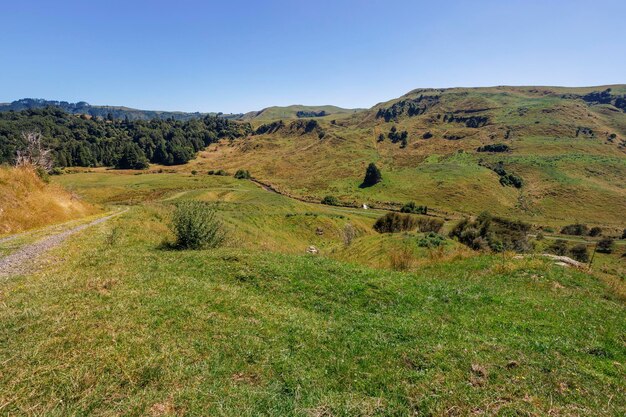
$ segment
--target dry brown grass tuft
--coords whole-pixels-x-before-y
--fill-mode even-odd
[[[19,232],[25,230],[82,217],[97,212],[96,208],[79,200],[76,196],[68,192],[58,185],[48,184],[41,180],[34,170],[24,167],[17,168],[7,167],[0,167],[0,219],[0,235]]]

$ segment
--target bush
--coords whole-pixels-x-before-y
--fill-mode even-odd
[[[605,237],[598,242],[597,247],[597,252],[609,254],[613,252],[614,246],[614,242],[613,238]]]
[[[477,152],[506,152],[510,151],[510,147],[505,144],[499,143],[497,144],[490,144],[482,146],[477,148]]]
[[[439,233],[442,228],[444,223],[443,220],[432,218],[417,218],[417,227],[420,232],[432,232]]]
[[[592,227],[589,231],[589,236],[594,237],[600,236],[602,233],[602,228],[595,226],[597,227]]]
[[[490,249],[497,252],[507,250],[511,250],[517,252],[527,252],[532,248],[527,238],[527,234],[530,229],[530,225],[519,221],[513,221],[497,217],[493,217],[487,213],[483,213],[473,221],[466,219],[462,220],[454,227],[450,233],[450,237],[456,238],[462,243],[475,250]]]
[[[336,197],[332,196],[326,196],[321,200],[321,204],[333,206],[338,206],[340,203],[338,199]]]
[[[361,188],[369,187],[376,184],[382,180],[382,175],[380,171],[374,163],[370,163],[367,168],[363,182],[361,185]]]
[[[234,178],[237,179],[250,179],[251,177],[251,176],[248,170],[239,169],[234,175]]]
[[[622,233],[621,239],[622,237],[622,239],[626,239],[626,229],[624,229]]]
[[[570,254],[572,258],[580,262],[581,262],[585,263],[589,261],[589,257],[587,249],[587,246],[584,244],[577,244],[579,245],[575,245],[570,251]]]
[[[423,238],[418,239],[417,246],[422,247],[433,248],[441,246],[445,244],[445,237],[434,232],[429,232]]]
[[[402,207],[400,211],[403,213],[423,214],[426,215],[428,210],[426,206],[416,205],[416,203],[414,202],[408,202]]]
[[[378,233],[393,233],[397,232],[410,231],[415,229],[417,225],[417,219],[409,214],[402,214],[391,212],[377,219],[373,227]]]
[[[195,176],[196,174],[197,176],[198,171],[196,170],[192,170],[191,173],[191,175]]]
[[[573,224],[569,225],[563,227],[560,232],[561,234],[570,235],[575,235],[580,236],[589,234],[588,233],[588,229],[587,225],[578,223],[577,224]]]
[[[171,226],[173,231],[176,236],[176,246],[180,248],[190,249],[211,248],[220,246],[223,242],[225,237],[222,224],[216,219],[215,212],[209,207],[207,203],[198,201],[185,201],[178,204],[174,212]]]
[[[568,252],[568,246],[566,241],[561,239],[559,239],[555,241],[549,246],[548,250],[552,253],[556,255],[563,256],[567,254]]]

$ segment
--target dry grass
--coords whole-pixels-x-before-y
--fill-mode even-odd
[[[33,170],[28,168],[22,168],[0,167],[0,225],[0,234],[9,234],[82,217],[97,212],[96,208],[82,201],[58,185],[48,184],[41,180]]]

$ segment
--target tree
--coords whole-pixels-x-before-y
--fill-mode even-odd
[[[382,175],[380,171],[374,163],[370,163],[367,168],[363,182],[361,185],[361,188],[369,187],[374,185],[378,183],[382,180]]]
[[[42,133],[29,131],[31,132],[24,132],[21,134],[23,142],[25,142],[25,147],[22,149],[17,151],[15,166],[31,166],[49,173],[53,166],[53,162],[51,150],[45,147],[42,142]]]
[[[144,169],[148,168],[148,162],[145,156],[139,146],[134,143],[128,143],[124,148],[121,155],[115,164],[116,168],[121,169]]]

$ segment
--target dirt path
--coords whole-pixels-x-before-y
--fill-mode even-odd
[[[321,201],[310,198],[307,198],[296,196],[282,192],[278,190],[269,184],[265,183],[253,178],[249,179],[258,186],[266,191],[284,196],[285,197],[302,202],[311,204],[322,205]],[[441,212],[435,209],[429,208],[429,212],[426,216],[434,217],[447,218],[451,215],[461,218],[455,213]],[[386,212],[390,211],[395,212],[401,212],[401,210],[387,203],[382,206],[374,208],[370,208],[367,210]],[[352,204],[340,204],[333,206],[326,206],[329,207],[350,208],[357,209],[361,209],[362,205]]]
[[[53,234],[42,239],[34,243],[25,245],[10,255],[0,258],[0,278],[26,273],[32,270],[35,262],[42,254],[55,247],[61,243],[70,236],[87,228],[104,222],[115,216],[125,213],[128,209],[125,209],[82,225],[76,226],[59,233]]]

